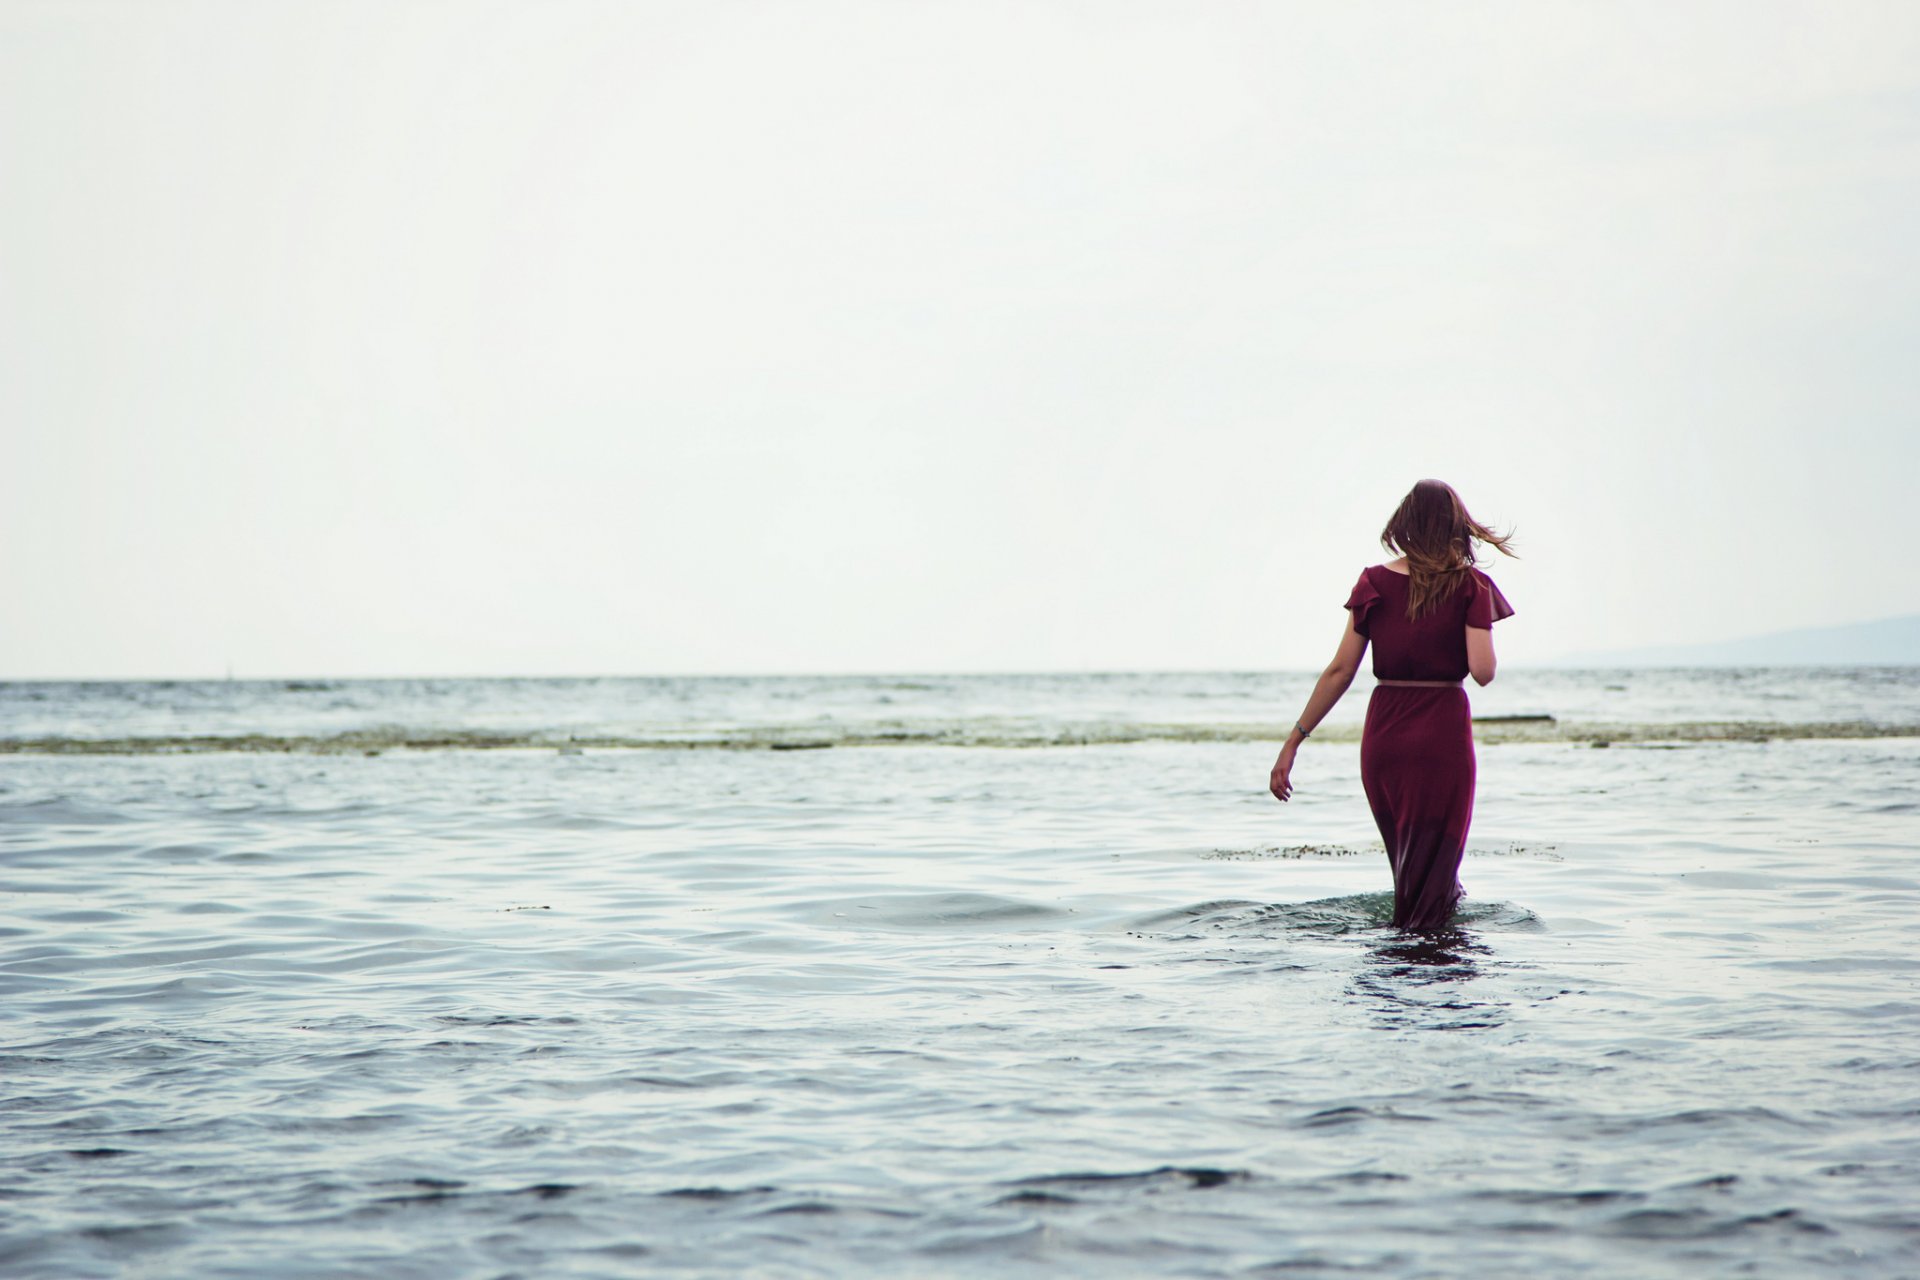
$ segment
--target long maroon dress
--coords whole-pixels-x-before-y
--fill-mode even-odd
[[[1462,893],[1457,877],[1474,806],[1476,767],[1469,701],[1462,682],[1468,674],[1466,627],[1486,628],[1515,612],[1489,577],[1474,569],[1467,582],[1417,620],[1407,618],[1410,577],[1379,565],[1365,569],[1347,602],[1357,633],[1370,640],[1376,679],[1452,682],[1449,686],[1378,686],[1369,701],[1361,748],[1361,773],[1365,793],[1388,853],[1394,880],[1394,926],[1416,930],[1437,929],[1447,924]]]

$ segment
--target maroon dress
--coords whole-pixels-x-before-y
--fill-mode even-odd
[[[1406,616],[1410,578],[1380,565],[1365,569],[1346,604],[1358,634],[1370,640],[1376,679],[1453,682],[1449,687],[1379,686],[1369,701],[1361,747],[1361,775],[1368,802],[1387,849],[1394,880],[1394,926],[1418,931],[1447,925],[1462,892],[1457,878],[1473,809],[1476,769],[1469,700],[1461,683],[1467,675],[1466,627],[1486,628],[1515,612],[1489,577],[1474,569],[1468,582],[1415,621]]]

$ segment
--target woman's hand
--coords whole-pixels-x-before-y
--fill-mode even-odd
[[[1282,749],[1270,775],[1270,791],[1279,801],[1286,802],[1291,794],[1290,772],[1295,758],[1296,748],[1290,743]]]
[[[1309,732],[1308,725],[1318,726],[1351,685],[1368,645],[1368,638],[1357,632],[1353,615],[1349,612],[1341,641],[1334,657],[1320,676],[1300,718],[1284,741],[1270,778],[1270,790],[1279,801],[1287,801],[1291,794],[1290,772],[1299,746]]]

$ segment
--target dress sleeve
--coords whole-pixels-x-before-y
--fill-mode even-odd
[[[1468,602],[1466,614],[1466,626],[1490,630],[1493,623],[1513,615],[1515,611],[1498,588],[1488,576],[1476,570],[1473,575],[1473,594]]]
[[[1370,617],[1380,598],[1370,579],[1368,572],[1364,568],[1344,607],[1352,611],[1354,630],[1363,637],[1369,637]]]

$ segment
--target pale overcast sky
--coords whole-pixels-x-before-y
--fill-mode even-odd
[[[1427,474],[1453,481],[1481,517],[1517,526],[1524,559],[1492,567],[1520,612],[1498,632],[1504,658],[1707,639],[1920,611],[1912,542],[1920,446],[1920,10],[1915,3],[1045,3],[568,3],[0,2],[0,677],[282,675],[1311,667],[1331,653],[1346,592],[1400,494]]]

